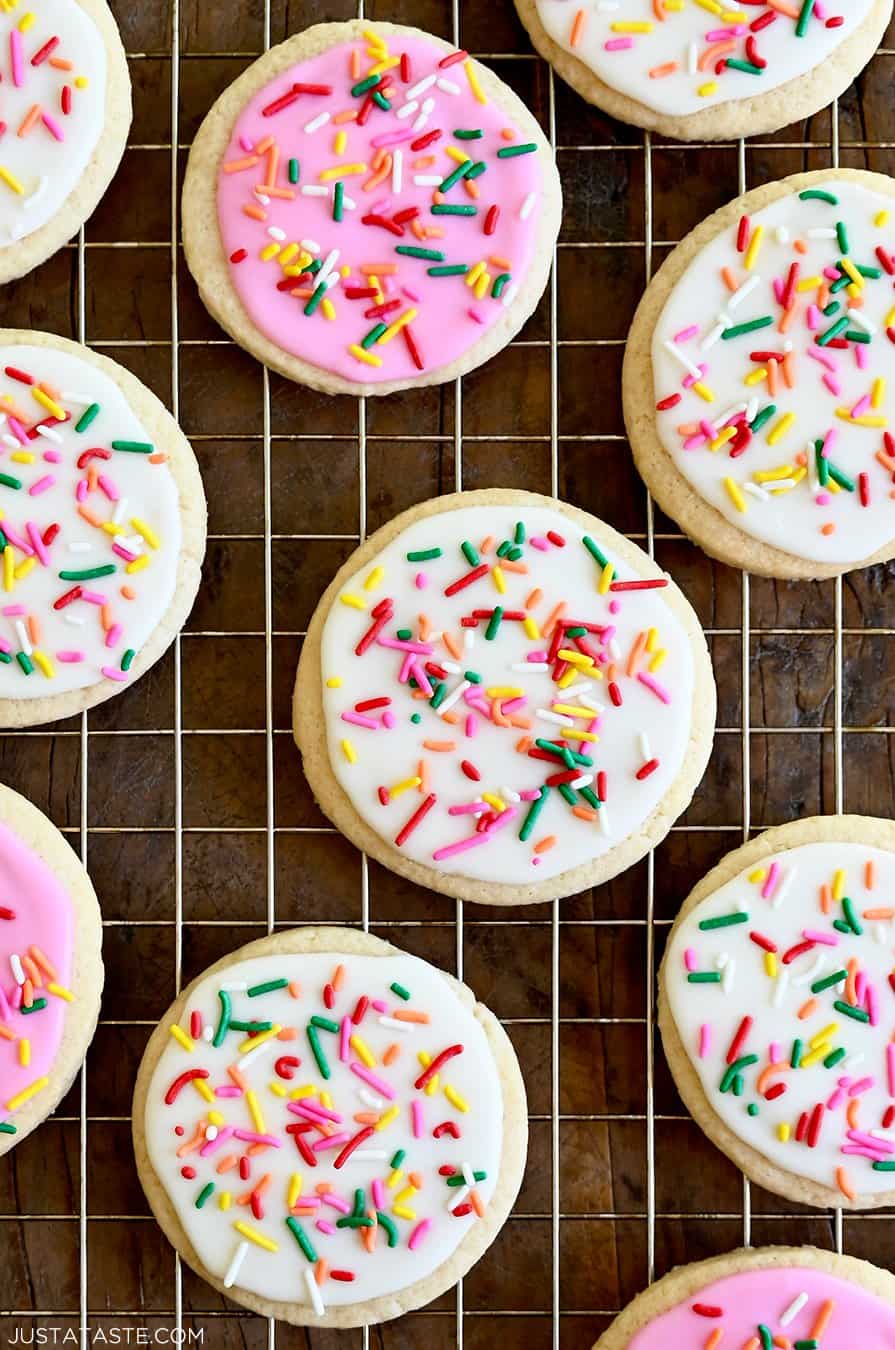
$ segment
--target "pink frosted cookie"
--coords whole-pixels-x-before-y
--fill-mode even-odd
[[[736,1252],[677,1268],[636,1297],[598,1341],[593,1350],[667,1350],[674,1345],[686,1350],[772,1350],[773,1346],[807,1350],[888,1350],[895,1342],[895,1277],[867,1262],[810,1247],[769,1247]]]
[[[356,22],[318,25],[276,47],[251,66],[217,101],[193,142],[184,186],[183,215],[185,255],[208,308],[240,345],[289,378],[330,392],[383,395],[408,386],[445,382],[483,363],[510,341],[536,306],[547,280],[560,221],[561,189],[551,149],[533,115],[492,72],[432,35],[394,24]]]
[[[35,807],[8,788],[0,787],[0,1155],[9,1150],[56,1108],[79,1069],[95,1029],[103,982],[100,911],[88,876],[63,837]]]

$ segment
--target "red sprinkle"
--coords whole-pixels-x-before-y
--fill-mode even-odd
[[[72,107],[72,91],[71,86],[66,84],[62,87],[60,99],[61,103],[61,110],[64,115],[70,115]]]
[[[367,226],[377,226],[386,230],[399,237],[403,237],[404,233],[403,228],[392,220],[374,213],[370,213],[361,218],[361,223]]]
[[[859,494],[861,505],[864,507],[868,507],[870,503],[869,476],[867,472],[861,471],[858,476]]]
[[[437,1055],[424,1070],[422,1074],[415,1081],[414,1086],[417,1091],[422,1090],[431,1079],[438,1073],[440,1069],[447,1061],[463,1052],[464,1047],[461,1043],[448,1047]]]
[[[484,233],[487,235],[493,235],[496,229],[500,213],[499,207],[495,204],[490,207],[486,215],[484,223]]]
[[[875,250],[876,255],[880,263],[886,272],[891,275],[895,273],[895,265],[892,258],[882,246],[878,245]]]
[[[351,1020],[354,1025],[359,1025],[363,1019],[369,1007],[369,997],[362,994],[359,998],[354,1010],[351,1015]]]
[[[324,1002],[327,1009],[330,1010],[334,1007],[335,999],[335,992],[332,985],[329,983],[325,985],[323,993]]]
[[[424,362],[415,339],[412,333],[409,325],[405,325],[401,330],[402,335],[416,368],[420,370],[424,370]]]
[[[814,1148],[817,1144],[825,1112],[825,1108],[823,1103],[818,1103],[813,1110],[807,1131],[806,1141],[809,1147]]]
[[[410,149],[415,152],[425,149],[439,139],[443,133],[440,129],[434,129],[410,143]]]
[[[757,33],[776,21],[776,12],[768,10],[751,23],[749,26],[753,33]]]
[[[433,1131],[433,1137],[440,1138],[446,1133],[450,1134],[454,1139],[460,1138],[460,1130],[454,1121],[448,1120],[436,1126]],[[457,1169],[447,1164],[446,1166],[439,1168],[440,1175],[453,1175]]]
[[[410,83],[412,76],[412,71],[410,58],[407,52],[402,52],[400,59],[400,75],[401,79],[405,84]]]
[[[381,805],[386,806],[390,803],[390,796],[388,790],[383,785],[377,788],[377,794]]]
[[[788,965],[794,960],[801,955],[812,950],[815,945],[814,941],[805,941],[791,947],[784,953],[782,958],[783,964]]]
[[[293,1079],[294,1075],[293,1070],[301,1066],[301,1059],[296,1056],[288,1055],[279,1057],[275,1062],[274,1067],[277,1076],[288,1081]]]
[[[332,1166],[337,1170],[341,1169],[354,1151],[367,1139],[374,1133],[375,1127],[371,1125],[366,1127],[360,1131],[347,1142],[339,1153]]]
[[[342,1282],[353,1282],[355,1279],[355,1274],[350,1271],[338,1269],[338,1270],[333,1269],[329,1271],[330,1278]]]
[[[466,777],[474,781],[481,781],[481,772],[469,760],[463,760],[461,763],[461,768]]]
[[[621,691],[618,685],[615,681],[611,681],[608,686],[608,690],[612,704],[617,707],[622,706],[623,701]]]
[[[750,939],[764,950],[772,953],[776,953],[778,949],[774,942],[758,932],[753,931],[749,933]]]
[[[185,1071],[175,1078],[166,1092],[164,1100],[167,1105],[173,1104],[183,1087],[195,1079],[207,1079],[210,1071],[200,1068],[194,1068]]]
[[[472,584],[489,572],[489,564],[482,563],[455,581],[445,588],[444,593],[446,597],[452,596],[461,590]],[[406,327],[402,331],[406,331]]]
[[[37,51],[31,59],[31,63],[32,67],[36,67],[43,63],[52,53],[59,44],[60,40],[59,36],[53,36]]]
[[[54,610],[59,611],[80,598],[83,593],[83,587],[76,585],[57,599],[53,604]]]
[[[55,539],[59,533],[60,529],[59,524],[54,522],[45,530],[42,537],[44,545],[48,547]]]
[[[614,592],[649,590],[667,587],[668,583],[668,578],[659,578],[655,579],[631,581],[615,581],[611,583],[610,590]]]
[[[465,1202],[451,1211],[455,1217],[464,1217],[472,1212],[472,1206],[470,1202]]]
[[[750,224],[748,216],[744,215],[740,218],[738,226],[736,241],[736,248],[738,252],[743,253],[745,252],[749,236]]]
[[[11,920],[15,919],[16,915],[15,911],[5,906],[0,906],[0,919],[7,920]]]
[[[728,1065],[732,1064],[739,1058],[740,1052],[747,1038],[753,1023],[753,1018],[747,1014],[742,1019],[738,1029],[733,1038],[727,1053],[726,1061]]]
[[[883,1128],[889,1128],[895,1119],[895,1106],[891,1105],[885,1111],[882,1121]]]
[[[190,1180],[194,1179],[196,1176],[196,1169],[191,1166],[187,1165],[181,1169],[181,1174],[185,1179]]]
[[[652,758],[644,763],[636,773],[636,778],[642,781],[651,775],[659,766],[659,760],[656,758]]]
[[[770,1087],[765,1093],[765,1099],[769,1101],[775,1100],[787,1091],[785,1082],[778,1082]]]
[[[662,411],[670,409],[676,406],[680,403],[682,398],[681,394],[676,392],[659,401],[656,405],[657,410]]]
[[[434,805],[437,799],[436,794],[430,793],[411,816],[395,838],[395,844],[399,847],[403,845]]]
[[[12,366],[5,366],[5,372],[7,376],[17,381],[30,386],[34,384],[34,378],[26,372]]]
[[[714,1319],[720,1319],[723,1315],[723,1309],[715,1305],[706,1305],[701,1303],[697,1303],[691,1306],[693,1312],[702,1317]]]
[[[438,63],[440,68],[444,69],[464,60],[468,59],[468,54],[464,49],[459,49],[444,58]]]
[[[601,802],[606,802],[607,798],[607,775],[605,771],[600,771],[597,775],[597,796]]]
[[[558,547],[565,547],[566,541],[564,537],[554,530],[549,530],[547,533],[548,540]]]

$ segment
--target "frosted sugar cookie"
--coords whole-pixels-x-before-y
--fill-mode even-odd
[[[672,930],[660,974],[660,1025],[669,1064],[684,1102],[705,1132],[747,1175],[767,1189],[805,1204],[870,1208],[893,1204],[895,1191],[895,1049],[891,1037],[893,1001],[892,957],[895,826],[890,820],[849,816],[811,818],[770,830],[726,857],[689,895]]]
[[[131,121],[131,91],[127,63],[116,24],[104,0],[37,0],[33,7],[6,4],[0,16],[3,91],[0,118],[0,284],[25,274],[59,249],[91,215],[120,163]]]
[[[520,1185],[526,1155],[527,1125],[525,1092],[515,1054],[500,1024],[464,985],[416,957],[357,930],[305,928],[259,940],[216,963],[181,995],[152,1036],[139,1072],[132,1115],[139,1174],[159,1224],[190,1265],[215,1288],[259,1313],[301,1325],[348,1327],[385,1320],[432,1301],[457,1281],[485,1251],[507,1217]]]
[[[392,24],[358,21],[317,25],[277,46],[252,65],[217,101],[196,136],[189,159],[182,200],[186,258],[209,311],[240,345],[290,379],[330,392],[376,394],[449,380],[485,362],[511,340],[538,303],[547,281],[560,221],[561,191],[552,151],[534,116],[490,70],[432,35]]]
[[[451,896],[494,904],[527,903],[573,893],[618,874],[662,838],[687,805],[707,763],[714,728],[715,690],[705,641],[691,608],[673,583],[641,550],[594,517],[554,499],[514,490],[492,489],[437,498],[406,512],[375,533],[345,564],[321,600],[304,643],[294,694],[294,727],[309,782],[322,809],[352,841],[391,869]]]
[[[795,0],[746,0],[746,4],[728,10],[714,0],[638,0],[623,7],[615,0],[516,0],[516,8],[537,49],[584,98],[618,119],[682,140],[722,140],[770,132],[812,116],[844,91],[875,53],[892,14],[892,0]]]
[[[769,1350],[775,1346],[830,1350],[885,1350],[895,1340],[895,1277],[865,1261],[809,1247],[769,1247],[744,1250],[677,1268],[638,1295],[599,1340],[593,1350],[666,1350],[669,1345],[715,1350],[723,1344],[750,1350]]]
[[[158,399],[124,368],[86,348],[50,334],[0,329],[0,726],[25,726],[59,719],[95,705],[123,689],[162,655],[189,613],[198,585],[205,542],[205,501],[198,469],[189,443]]]
[[[89,878],[67,842],[43,814],[18,794],[0,785],[0,1155],[8,1151],[56,1108],[81,1066],[97,1022],[103,983],[100,910]]]
[[[629,336],[623,374],[625,420],[637,466],[660,505],[706,552],[747,570],[782,578],[823,578],[889,558],[895,550],[895,444],[890,430],[895,354],[895,180],[862,171],[832,170],[794,176],[752,191],[708,218],[668,257],[641,301]]]

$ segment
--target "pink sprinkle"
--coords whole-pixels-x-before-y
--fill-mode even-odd
[[[416,1225],[409,1238],[408,1244],[409,1250],[415,1250],[418,1245],[422,1242],[432,1225],[432,1219],[426,1218]]]
[[[384,1209],[386,1197],[385,1190],[382,1182],[379,1178],[375,1178],[372,1182],[372,1194],[375,1207],[380,1210]]]
[[[780,1043],[776,1042],[772,1042],[769,1047],[769,1059],[771,1063],[776,1064],[781,1062],[782,1058],[782,1049]]]
[[[816,504],[823,506],[827,505],[831,500],[831,495],[826,492],[819,492],[815,498]]]
[[[829,946],[838,946],[840,940],[836,936],[825,932],[812,930],[803,930],[803,938],[807,941]]]
[[[703,379],[707,372],[707,365],[703,363],[697,363],[697,367],[700,372],[699,378],[691,373],[686,376],[682,382],[683,387],[688,389],[697,382],[697,378]]]
[[[413,138],[415,134],[411,128],[406,128],[399,131],[393,132],[374,138],[370,143],[374,148],[387,147],[400,144]]]
[[[47,129],[57,141],[62,142],[65,138],[64,133],[58,121],[48,112],[45,109],[41,114],[41,119]]]
[[[815,331],[820,327],[821,315],[819,310],[816,304],[812,303],[808,307],[806,315],[806,324],[810,331]]]
[[[851,417],[857,417],[862,416],[871,406],[871,400],[869,395],[865,394],[851,409]]]
[[[695,972],[698,968],[698,955],[693,947],[685,949],[684,958],[685,969],[689,972]]]
[[[0,637],[0,650],[9,653],[12,649],[12,644],[4,638]]]
[[[822,377],[823,384],[837,397],[841,396],[841,386],[838,380],[832,375],[828,373]]]
[[[375,1011],[382,1013],[387,1013],[389,1005],[384,1001],[380,999],[371,1000],[371,1005]]]
[[[75,650],[65,650],[56,653],[56,659],[60,662],[66,664],[74,664],[82,662],[85,658],[85,653]]]
[[[810,345],[806,350],[807,355],[821,364],[831,371],[835,371],[837,367],[836,363],[833,357],[824,350]]]
[[[724,28],[713,30],[705,34],[706,41],[711,42],[722,41],[729,38],[741,36],[748,31],[747,25],[738,24]]]
[[[520,799],[523,801],[531,801],[537,799],[540,795],[540,789],[527,789],[519,792]]]
[[[120,495],[116,487],[106,475],[100,474],[97,480],[98,484],[106,496],[111,501],[116,502],[120,499]]]
[[[845,1098],[845,1091],[838,1086],[829,1097],[826,1104],[828,1110],[836,1110]]]
[[[324,1203],[344,1214],[351,1213],[351,1205],[340,1196],[333,1192],[325,1192],[321,1198]]]
[[[19,617],[23,616],[27,613],[25,606],[18,604],[4,606],[1,611],[4,617]]]
[[[838,281],[840,278],[840,274],[837,268],[829,265],[823,269],[823,274],[829,281]]]
[[[547,661],[548,653],[546,650],[539,650],[528,655],[527,660],[530,662],[543,664]]]
[[[871,1026],[877,1026],[879,1022],[879,1009],[877,992],[875,986],[868,982],[866,990],[865,1006],[868,1012]]]
[[[639,681],[652,691],[664,704],[669,705],[672,701],[670,692],[658,681],[650,674],[643,672],[639,672],[637,677]]]
[[[4,520],[2,528],[9,541],[23,552],[29,557],[34,556],[34,549],[26,542],[24,538],[20,535]]]
[[[863,370],[867,368],[869,360],[867,345],[858,343],[853,347],[856,363],[858,368]]]
[[[386,710],[383,714],[381,719],[383,727],[388,730],[391,730],[396,724],[396,719],[394,714],[390,710]]]
[[[539,536],[534,536],[530,538],[529,543],[540,551],[544,552],[549,551],[550,547],[549,541]]]
[[[457,804],[453,805],[448,808],[448,815],[455,816],[469,814],[480,814],[488,809],[487,804],[483,801],[479,800],[474,802]],[[540,796],[540,790],[536,795]]]
[[[378,730],[379,724],[376,720],[354,712],[348,711],[341,714],[341,720],[350,724],[372,730]]]
[[[477,720],[472,714],[468,714],[466,718],[465,727],[465,734],[467,738],[473,738],[476,734],[478,725]]]
[[[120,640],[123,632],[123,626],[119,623],[115,623],[109,629],[106,635],[105,646],[110,649],[114,649]]]
[[[2,987],[0,985],[0,1016],[5,1021],[12,1017],[12,1010]]]
[[[20,421],[10,414],[7,419],[7,423],[11,431],[20,444],[26,447],[31,446],[26,432]]]
[[[76,490],[76,499],[81,505],[86,501],[88,493],[88,488],[87,481],[82,479],[78,482]]]
[[[334,1235],[337,1231],[334,1225],[327,1220],[317,1219],[315,1222],[315,1226],[318,1230],[326,1235]]]
[[[100,668],[103,676],[116,682],[122,683],[127,682],[128,678],[127,674],[116,668],[104,666]]]
[[[479,325],[484,325],[485,319],[481,312],[471,307],[467,312],[469,318]]]
[[[342,1020],[340,1030],[339,1056],[340,1062],[348,1062],[349,1058],[349,1044],[351,1033],[351,1022],[349,1016],[345,1015]]]
[[[22,37],[20,31],[14,28],[10,34],[10,50],[13,84],[17,87],[21,87],[24,82],[24,77],[22,53]]]
[[[349,1141],[351,1137],[347,1132],[343,1132],[330,1136],[325,1136],[315,1141],[311,1146],[313,1152],[324,1151],[340,1147]]]
[[[518,807],[509,807],[498,816],[497,820],[485,830],[441,848],[435,851],[432,856],[434,861],[439,861],[467,851],[488,842],[494,833],[510,822],[518,813]]]
[[[780,872],[779,863],[775,861],[770,864],[767,876],[761,891],[762,898],[766,899],[770,899],[773,895],[777,885]]]
[[[396,1094],[392,1086],[374,1074],[358,1061],[352,1061],[349,1066],[352,1072],[368,1084],[376,1092],[383,1096],[388,1100],[394,1100]]]
[[[343,1117],[334,1111],[305,1099],[300,1101],[287,1103],[287,1110],[295,1114],[317,1121],[329,1121],[335,1124],[343,1124]]]
[[[710,1052],[711,1044],[711,1028],[710,1024],[702,1024],[700,1029],[699,1050],[699,1057],[703,1059],[707,1058]]]
[[[309,1195],[305,1196],[300,1196],[294,1207],[311,1208],[319,1208],[321,1204],[321,1198],[317,1195]]]
[[[848,1080],[844,1080],[844,1082],[848,1087],[848,1094],[850,1098],[856,1097],[871,1089],[874,1085],[875,1080],[872,1076],[867,1076],[853,1083]],[[839,1080],[841,1084],[843,1080]]]
[[[254,143],[249,138],[242,134],[239,139],[239,143],[242,149],[247,153],[252,153],[254,149]]]
[[[889,1042],[886,1049],[887,1068],[888,1090],[890,1096],[895,1098],[895,1043]]]
[[[106,604],[107,598],[104,594],[92,591],[84,590],[80,599],[85,602],[92,603],[98,606]]]
[[[424,572],[418,572],[414,579],[415,585],[418,590],[424,590],[429,582]]]
[[[422,1137],[424,1133],[422,1105],[418,1099],[414,1099],[411,1104],[412,1116],[412,1126],[414,1139]]]
[[[234,1129],[234,1137],[239,1140],[253,1144],[261,1144],[267,1147],[271,1147],[278,1148],[283,1147],[281,1141],[275,1136],[240,1128]]]
[[[112,551],[128,562],[134,562],[138,556],[116,541],[112,545]]]
[[[864,998],[867,982],[866,972],[860,970],[855,977],[855,990],[858,1006],[862,1006],[864,1002]]]
[[[45,462],[55,464],[61,463],[61,456],[58,451],[51,449],[43,452],[43,458]]]
[[[43,543],[40,531],[34,523],[29,521],[26,525],[27,534],[42,565],[47,566],[50,561],[49,555]]]
[[[224,1126],[219,1129],[215,1138],[207,1141],[199,1150],[201,1156],[205,1157],[212,1153],[234,1134],[234,1126]]]
[[[56,480],[53,475],[46,475],[29,487],[29,495],[34,496],[38,496],[53,486]]]
[[[614,39],[608,41],[603,45],[606,51],[628,50],[634,45],[633,38],[627,37],[626,38]]]
[[[716,435],[716,429],[712,423],[705,419],[701,419],[699,425],[705,437],[711,441]]]
[[[402,293],[410,300],[414,303],[419,303],[421,298],[419,293],[406,285],[402,286]]]
[[[784,291],[784,282],[779,278],[774,278],[772,283],[775,296],[778,303],[782,302]]]

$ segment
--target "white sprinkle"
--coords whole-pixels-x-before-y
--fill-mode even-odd
[[[392,191],[397,195],[402,191],[403,177],[403,152],[396,148],[393,153],[392,174]]]
[[[246,981],[231,981],[229,982],[223,982],[220,987],[223,991],[230,992],[243,992],[249,987]]]
[[[343,195],[342,203],[345,210],[356,210],[356,203],[353,199],[346,195]]]
[[[454,662],[443,660],[440,663],[443,669],[450,673],[456,674],[462,672],[462,666]]]
[[[426,187],[438,187],[443,180],[441,176],[435,175],[418,174],[414,176],[413,181],[415,185]]]
[[[505,288],[501,295],[501,302],[504,308],[509,308],[515,299],[518,292],[518,284],[512,283]]]
[[[792,1322],[808,1301],[808,1297],[807,1293],[803,1292],[796,1297],[779,1319],[780,1326],[787,1326]]]
[[[607,809],[604,803],[601,807],[598,813],[598,824],[602,833],[607,837],[611,833]]]
[[[35,189],[24,201],[23,205],[26,209],[34,204],[42,195],[46,187],[48,179],[44,176],[41,176]]]
[[[720,319],[712,329],[707,334],[700,343],[700,351],[706,351],[713,347],[721,338],[723,332],[728,325],[723,319]]]
[[[303,195],[315,197],[329,197],[329,187],[325,185],[304,185],[300,190]]]
[[[299,240],[301,249],[313,255],[318,255],[321,251],[321,245],[315,240],[308,238]]]
[[[844,1072],[859,1067],[865,1061],[865,1056],[862,1052],[849,1057],[841,1063],[841,1067]]]
[[[781,1006],[789,984],[789,972],[788,968],[783,968],[774,982],[771,999],[772,1006],[778,1008]]]
[[[270,204],[270,197],[263,192],[258,186],[254,190],[254,195],[259,203],[266,206]]]
[[[40,435],[58,444],[63,444],[63,438],[54,428],[41,424],[36,429]]]
[[[692,42],[688,44],[687,55],[688,73],[695,74],[697,70],[698,50],[696,43]]]
[[[286,232],[280,228],[275,226],[270,226],[266,228],[268,235],[273,239],[279,241],[285,240],[286,236]]]
[[[406,96],[408,100],[413,100],[430,88],[436,83],[437,76],[434,73],[425,77],[410,89],[407,92]]]
[[[340,257],[340,251],[337,247],[329,253],[323,263],[316,277],[316,284],[318,286],[327,282]]]
[[[787,491],[798,485],[795,479],[781,479],[779,480],[773,480],[769,486],[768,491],[775,494]]]
[[[754,274],[738,288],[736,292],[728,299],[728,308],[732,310],[738,307],[761,282],[761,276],[758,274]]]
[[[18,449],[21,443],[14,437],[8,434],[3,434],[0,438],[6,446],[14,449]]]
[[[85,620],[81,617],[70,614],[65,614],[63,617],[65,622],[69,625],[79,627],[84,626]]]
[[[128,498],[120,498],[115,505],[112,518],[114,523],[118,524],[125,517],[128,504]]]
[[[237,1066],[240,1071],[256,1060],[264,1055],[269,1053],[274,1049],[275,1043],[275,1039],[271,1039],[256,1046],[250,1050],[237,1061]]]
[[[785,872],[778,885],[772,901],[772,908],[775,909],[779,908],[788,892],[797,872],[797,868],[792,868]]]
[[[210,1142],[217,1138],[219,1131],[217,1126],[213,1125],[208,1125],[205,1131],[205,1139]]]
[[[502,800],[516,804],[520,803],[521,798],[518,792],[506,786],[501,786],[498,790],[498,794]]]
[[[311,1304],[316,1315],[322,1318],[326,1309],[316,1278],[315,1268],[311,1266],[305,1266],[303,1273]]]
[[[599,717],[605,710],[605,706],[595,702],[583,694],[579,694],[578,699],[582,706],[595,713]]]
[[[590,786],[594,779],[592,774],[584,774],[577,778],[571,781],[568,785],[572,790],[578,790],[583,787]]]
[[[555,713],[546,709],[536,709],[535,715],[541,719],[565,727],[574,727],[575,723],[574,719],[564,714]]]
[[[472,649],[475,644],[475,634],[472,629],[468,629],[465,631],[464,642],[464,649],[468,651]]]
[[[23,620],[17,619],[14,625],[19,638],[20,645],[24,653],[29,656],[32,654],[33,648],[29,640],[28,634]]]
[[[519,216],[521,220],[527,220],[535,206],[537,199],[537,193],[531,192],[525,198],[520,209]]]
[[[202,1039],[210,1044],[214,1037],[214,1028],[209,1025],[203,1028]],[[212,1129],[217,1127],[208,1127]]]
[[[730,993],[733,987],[736,969],[736,962],[734,958],[730,958],[727,962],[722,973],[722,989],[725,994]]]
[[[702,372],[677,346],[673,340],[669,339],[662,343],[666,351],[675,359],[697,380],[702,380]]]
[[[384,1015],[379,1017],[379,1024],[403,1033],[409,1033],[414,1029],[413,1024],[389,1017]]]
[[[454,1188],[449,1188],[450,1192],[448,1198],[446,1208],[450,1211],[463,1204],[468,1196],[471,1189],[470,1184],[459,1188],[459,1193],[455,1193]]]
[[[374,1094],[366,1088],[358,1088],[358,1097],[367,1105],[374,1109],[378,1110],[383,1108],[385,1104],[384,1099]]]
[[[459,700],[471,685],[470,680],[462,680],[456,688],[445,698],[436,711],[443,717]]]
[[[228,1267],[223,1279],[223,1284],[225,1288],[230,1288],[234,1284],[249,1247],[249,1243],[243,1239],[240,1243]]]
[[[455,83],[442,77],[436,80],[438,89],[451,95],[459,95],[460,91],[460,87]]]
[[[306,134],[312,134],[324,126],[330,121],[331,115],[329,112],[322,112],[315,118],[305,125],[304,130]]]
[[[759,405],[759,400],[758,396],[753,396],[749,401],[746,407],[746,419],[751,422],[757,413]]]
[[[386,1150],[358,1149],[346,1160],[349,1164],[355,1164],[360,1162],[381,1161],[385,1160],[390,1156]]]
[[[401,107],[396,113],[396,117],[402,120],[412,115],[419,108],[419,103],[415,100],[410,100]]]
[[[547,672],[550,668],[549,663],[521,662],[511,664],[510,669],[515,672],[527,672],[542,673]]]
[[[649,738],[646,732],[641,732],[639,738],[640,750],[644,762],[649,761],[652,757]]]
[[[726,424],[733,418],[738,416],[746,411],[746,404],[738,404],[730,407],[723,413],[718,416],[716,420],[718,426],[722,427]]]
[[[889,939],[889,925],[881,922],[873,925],[874,939],[881,945],[885,945]]]
[[[761,486],[750,481],[744,481],[741,485],[743,490],[755,498],[764,502],[769,501],[769,495]]]
[[[853,309],[848,309],[848,318],[869,334],[875,334],[878,330],[876,325],[869,319],[864,316],[859,310]]]
[[[9,958],[9,962],[15,981],[19,986],[24,985],[26,977],[22,965],[19,955],[16,953],[12,953]]]
[[[816,227],[805,231],[808,238],[822,239],[837,238],[837,233],[835,228],[827,227]]]
[[[611,657],[616,661],[620,659],[621,653],[619,644],[616,638],[613,637],[608,645],[608,649]]]
[[[470,1189],[476,1184],[473,1168],[468,1161],[461,1161],[461,1171],[465,1182]]]
[[[826,956],[823,952],[819,952],[816,957],[810,968],[802,972],[798,977],[794,977],[792,982],[794,987],[802,987],[816,979],[822,972],[826,964]]]

